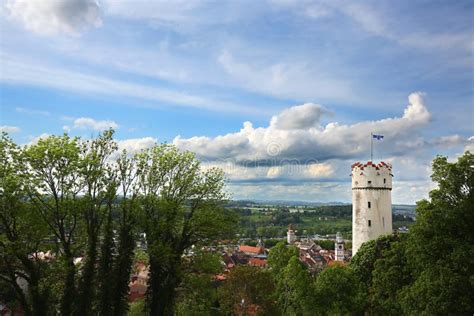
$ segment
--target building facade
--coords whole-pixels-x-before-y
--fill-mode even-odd
[[[354,256],[362,244],[367,241],[375,239],[380,236],[392,233],[392,203],[391,199],[392,181],[392,167],[389,163],[382,162],[375,164],[370,161],[364,164],[358,162],[352,165],[352,203],[353,207],[352,216],[352,255]]]
[[[291,223],[288,227],[287,236],[287,243],[289,244],[293,244],[296,240],[296,236],[294,228],[292,224]]]
[[[344,249],[344,241],[340,232],[338,232],[336,236],[335,251],[335,260],[338,261],[344,261],[345,256]]]

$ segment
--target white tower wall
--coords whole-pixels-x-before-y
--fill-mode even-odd
[[[352,165],[352,197],[353,213],[352,221],[353,255],[355,255],[362,244],[367,241],[375,239],[380,236],[392,233],[392,209],[391,204],[392,176],[391,165],[382,162],[376,165],[369,161],[366,164],[356,163]]]

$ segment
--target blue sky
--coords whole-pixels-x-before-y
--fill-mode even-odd
[[[229,179],[228,190],[237,198],[324,201],[350,201],[350,165],[355,161],[368,159],[370,131],[385,134],[384,140],[376,144],[375,158],[392,162],[395,174],[393,196],[394,203],[412,203],[425,196],[433,185],[429,179],[431,159],[438,153],[454,159],[465,150],[474,148],[474,24],[474,3],[470,1],[301,1],[284,0],[252,1],[171,1],[6,0],[0,4],[1,42],[0,69],[0,126],[20,144],[32,143],[39,137],[66,132],[76,136],[91,137],[110,125],[116,129],[120,146],[134,152],[158,142],[173,143],[182,149],[195,151],[205,167],[218,166],[225,170]]]

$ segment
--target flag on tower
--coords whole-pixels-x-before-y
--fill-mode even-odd
[[[382,135],[376,135],[374,134],[372,135],[374,139],[380,140],[384,138],[384,136]]]

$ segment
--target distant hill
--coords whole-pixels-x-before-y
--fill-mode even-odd
[[[266,205],[287,206],[312,206],[335,205],[347,205],[352,203],[336,202],[338,201],[330,202],[322,202],[302,201],[298,201],[278,200],[234,200],[233,203],[240,204]]]

